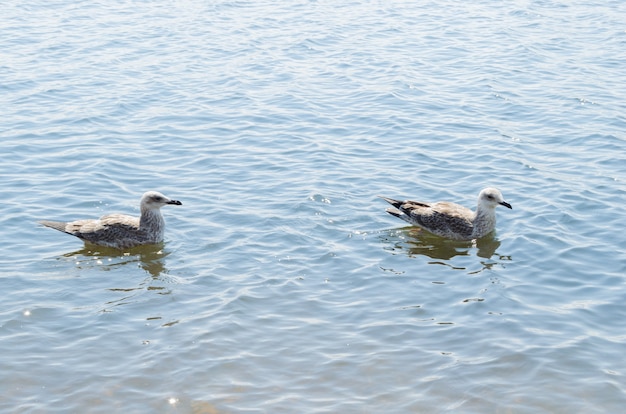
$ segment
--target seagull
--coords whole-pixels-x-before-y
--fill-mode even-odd
[[[143,194],[140,203],[141,216],[137,217],[121,214],[113,214],[105,215],[97,219],[78,220],[70,222],[63,222],[43,220],[40,224],[66,233],[77,237],[87,243],[119,249],[124,249],[147,244],[154,244],[163,242],[165,223],[160,211],[161,207],[168,204],[173,205],[183,205],[180,201],[171,199],[156,191],[149,191]]]
[[[496,222],[495,208],[499,205],[512,209],[511,205],[504,200],[500,190],[493,188],[485,188],[478,194],[478,204],[475,212],[458,204],[443,201],[432,203],[428,203],[413,201],[401,201],[384,197],[380,197],[396,208],[389,208],[385,210],[390,214],[429,232],[442,237],[455,240],[469,240],[481,238],[494,230]]]

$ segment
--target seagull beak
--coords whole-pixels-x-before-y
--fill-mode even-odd
[[[182,203],[180,201],[176,200],[171,200],[166,203],[166,204],[177,205],[182,205]]]
[[[499,204],[504,206],[510,209],[512,209],[512,206],[508,203],[504,201],[500,202]]]

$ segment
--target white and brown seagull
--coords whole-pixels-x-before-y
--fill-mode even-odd
[[[48,220],[39,221],[40,224],[66,233],[77,237],[87,243],[120,249],[130,248],[141,245],[159,243],[163,241],[165,224],[160,208],[165,205],[183,205],[180,201],[171,199],[156,191],[149,191],[143,194],[140,203],[141,216],[137,217],[121,214],[109,214],[96,219],[88,219],[69,222],[48,221]]]
[[[431,233],[446,238],[456,240],[470,240],[480,238],[492,232],[496,224],[495,208],[499,205],[512,209],[511,205],[504,200],[500,190],[493,188],[485,188],[479,194],[476,212],[455,203],[442,201],[431,203],[412,201],[401,201],[384,197],[380,197],[396,208],[389,208],[385,210],[390,214]]]

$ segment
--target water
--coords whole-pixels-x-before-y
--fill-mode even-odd
[[[0,313],[0,411],[17,413],[98,412],[228,413],[235,412],[514,412],[620,412],[626,403],[626,319],[625,150],[624,59],[626,2],[450,2],[357,1],[345,3],[318,1],[252,2],[78,2],[8,1],[0,18],[0,132],[2,201],[0,258],[4,293]],[[448,242],[417,232],[385,213],[386,204],[376,195],[432,201],[451,200],[473,208],[480,188],[498,186],[514,210],[498,209],[497,235],[474,243]],[[139,197],[146,190],[157,190],[184,203],[180,208],[163,208],[167,223],[165,244],[124,252],[85,248],[77,239],[36,225],[36,219],[69,220],[116,212],[137,214]]]

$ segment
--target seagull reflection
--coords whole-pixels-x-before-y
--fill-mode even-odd
[[[123,277],[108,278],[104,281],[105,289],[109,292],[99,311],[103,313],[112,312],[115,307],[129,305],[154,298],[152,294],[163,295],[170,295],[173,291],[169,285],[174,284],[185,283],[182,279],[169,274],[169,270],[165,266],[165,259],[169,254],[162,243],[154,245],[142,245],[122,251],[116,249],[87,244],[82,249],[64,254],[56,258],[73,262],[80,273],[93,273],[102,274],[103,271],[116,274]],[[161,321],[162,315],[147,317],[147,322]],[[161,326],[171,326],[178,321],[167,321]],[[145,296],[146,292],[150,291],[151,295]]]
[[[64,254],[63,256],[74,259],[79,267],[87,267],[95,265],[104,266],[109,269],[138,263],[140,267],[154,278],[158,277],[162,274],[168,272],[164,264],[164,260],[170,253],[164,250],[162,244],[150,245],[145,245],[132,248],[127,251],[122,253],[117,249],[94,245],[86,244],[84,248],[76,251]]]
[[[398,230],[391,230],[385,233],[384,241],[392,246],[388,249],[397,252],[404,252],[410,256],[416,256],[421,255],[440,260],[449,260],[456,256],[470,256],[474,250],[477,256],[488,259],[495,255],[497,250],[501,243],[493,234],[475,240],[467,241],[458,241],[442,238],[420,230],[413,227],[409,227]]]

